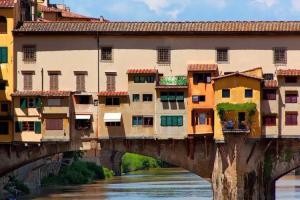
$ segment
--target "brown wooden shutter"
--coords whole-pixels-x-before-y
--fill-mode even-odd
[[[50,77],[50,90],[58,90],[58,74],[51,74],[49,75]]]
[[[108,74],[106,75],[107,77],[107,91],[114,91],[116,90],[115,83],[115,76],[116,78],[115,74]]]
[[[32,90],[32,74],[23,74],[24,82],[24,90]]]
[[[46,130],[63,130],[63,119],[46,119]]]
[[[85,92],[85,75],[83,74],[79,74],[77,75],[76,76],[76,90],[78,91]]]

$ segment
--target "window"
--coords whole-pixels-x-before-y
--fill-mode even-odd
[[[46,122],[46,130],[63,130],[63,119],[47,119],[45,120]]]
[[[106,97],[106,105],[120,105],[120,98],[116,97]]]
[[[285,103],[297,103],[298,93],[299,92],[291,92],[287,91],[285,95]]]
[[[0,90],[5,90],[6,86],[8,85],[8,81],[6,80],[0,80]]]
[[[41,108],[42,104],[42,99],[40,98],[29,97],[27,98],[23,97],[25,98],[21,98],[20,101],[20,107],[21,109],[32,108]]]
[[[9,133],[9,122],[0,122],[0,135],[8,135]]]
[[[161,102],[168,102],[168,101],[172,102],[176,101],[179,102],[183,102],[184,100],[184,92],[161,92],[160,95]]]
[[[55,73],[50,73],[49,76],[49,89],[52,90],[59,90],[59,82],[58,78],[59,74]]]
[[[32,81],[33,83],[32,79],[32,75],[33,77],[32,73],[24,73],[23,76],[23,84],[24,90],[32,90]]]
[[[6,47],[0,47],[0,64],[3,63],[8,63],[8,48]]]
[[[9,106],[8,102],[1,102],[1,112],[9,112]]]
[[[121,126],[121,123],[119,122],[107,122],[104,124],[108,127],[114,127]]]
[[[199,118],[199,124],[201,125],[205,125],[206,123],[206,113],[200,113]]]
[[[47,101],[47,105],[50,106],[61,106],[61,99],[48,99]]]
[[[230,98],[230,90],[228,89],[223,89],[222,92],[222,98]]]
[[[287,52],[286,48],[279,47],[275,47],[277,48],[274,48],[274,64],[286,64],[287,62]]]
[[[229,75],[235,73],[233,72],[224,72],[224,75]]]
[[[253,90],[251,89],[245,89],[245,98],[252,98],[253,96]]]
[[[34,122],[29,122],[26,121],[22,122],[22,131],[34,131]]]
[[[115,80],[116,74],[114,73],[108,73],[106,74],[107,82],[107,91],[115,91],[116,89],[115,84],[116,86]]]
[[[132,125],[135,126],[153,126],[153,117],[149,116],[133,116],[132,119]]]
[[[192,102],[195,103],[201,102],[205,102],[205,98],[206,100],[205,95],[195,95],[193,96],[192,97]]]
[[[264,116],[263,119],[263,125],[268,126],[276,126],[276,116],[275,115],[272,115],[268,116]]]
[[[7,32],[7,21],[6,17],[2,16],[0,16],[0,34],[6,34]]]
[[[135,126],[143,125],[143,117],[141,116],[133,116],[132,119],[132,125]]]
[[[161,116],[161,126],[183,126],[183,116]]]
[[[286,116],[285,123],[287,125],[297,125],[298,123],[298,118],[297,120],[298,116],[298,113],[296,112],[286,112]]]
[[[143,94],[143,100],[144,102],[148,102],[152,101],[152,96],[154,95],[150,94]]]
[[[157,62],[160,63],[167,63],[167,64],[171,62],[170,48],[158,48],[157,53]]]
[[[133,94],[132,97],[133,102],[139,102],[140,100],[140,95],[138,94]]]
[[[285,83],[297,83],[298,78],[296,77],[298,76],[288,76],[286,77],[285,78]]]
[[[134,83],[154,83],[155,79],[155,77],[153,76],[134,76]]]
[[[264,81],[265,80],[274,80],[274,74],[270,73],[265,73],[267,74],[263,74]]]
[[[112,61],[112,47],[102,47],[101,50],[101,60],[104,61]]]
[[[219,48],[215,51],[217,51],[217,62],[227,62],[229,61],[228,57],[229,59],[228,53],[228,49],[226,48]]]
[[[76,74],[76,91],[80,92],[84,92],[86,91],[85,88],[85,74]]]
[[[194,84],[203,83],[211,83],[211,73],[194,73],[193,76],[193,82]]]
[[[78,95],[77,98],[77,103],[80,104],[91,104],[91,96],[89,95]]]
[[[75,126],[76,130],[90,130],[91,126],[91,120],[89,119],[76,119],[75,122]]]
[[[36,60],[36,46],[32,45],[27,45],[23,46],[23,61],[26,62],[35,62]]]
[[[277,94],[276,89],[264,89],[263,92],[263,99],[266,100],[276,100],[276,92]]]
[[[153,126],[153,117],[144,117],[143,120],[143,125],[146,126]]]

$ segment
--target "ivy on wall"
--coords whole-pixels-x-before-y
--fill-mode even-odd
[[[232,111],[243,111],[247,112],[248,116],[248,119],[250,123],[252,122],[251,120],[254,115],[256,111],[256,105],[255,103],[251,103],[247,102],[247,103],[238,104],[226,103],[219,103],[217,106],[217,111],[220,117],[221,121],[224,121],[225,119],[225,112]]]

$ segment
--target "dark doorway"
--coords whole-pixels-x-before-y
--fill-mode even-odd
[[[238,115],[238,123],[239,129],[245,129],[245,123],[244,125],[245,119],[245,112],[239,112]]]

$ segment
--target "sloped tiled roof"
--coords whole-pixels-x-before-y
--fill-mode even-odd
[[[239,72],[233,72],[235,73],[231,73],[227,75],[224,75],[212,78],[214,80],[216,80],[229,77],[234,76],[242,76],[255,79],[262,80],[262,78],[256,76],[243,73]]]
[[[99,93],[98,92],[98,96],[128,96],[128,92],[124,91],[113,91],[111,92],[107,91],[103,91]]]
[[[0,0],[0,8],[13,8],[14,6],[14,0]]]
[[[291,69],[281,70],[283,69],[277,71],[277,73],[278,76],[300,76],[300,70],[295,69]]]
[[[37,96],[52,97],[50,96],[57,97],[67,97],[71,95],[71,92],[69,91],[17,91],[13,93],[12,96]]]
[[[203,21],[195,22],[103,22],[86,22],[62,21],[60,22],[45,23],[41,22],[26,22],[18,29],[14,32],[75,32],[79,33],[90,32],[115,33],[133,33],[131,34],[143,33],[154,34],[152,33],[162,34],[160,33],[169,34],[223,34],[230,33],[245,34],[284,33],[300,33],[300,21],[219,21],[207,22]]]
[[[159,71],[156,69],[128,69],[127,72],[127,74],[155,74]]]
[[[264,83],[264,88],[277,88],[278,86],[278,84],[276,80],[265,80]]]
[[[217,71],[218,69],[218,65],[216,64],[191,64],[189,65],[188,66],[188,71]]]

